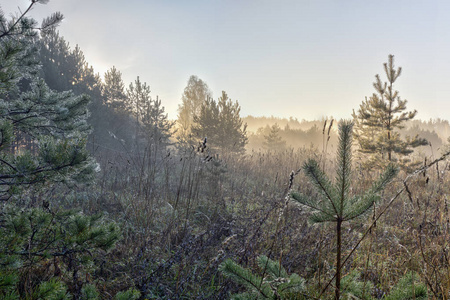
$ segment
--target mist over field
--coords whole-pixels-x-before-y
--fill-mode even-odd
[[[450,266],[448,250],[450,215],[448,210],[450,135],[448,22],[446,1],[378,3],[285,1],[206,2],[198,1],[75,1],[22,0],[0,4],[0,299],[449,299]]]

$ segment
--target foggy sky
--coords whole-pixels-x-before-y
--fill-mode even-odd
[[[53,12],[60,11],[66,17],[58,31],[73,47],[78,43],[88,61],[100,75],[114,65],[120,70],[127,85],[138,76],[150,85],[153,96],[159,95],[171,119],[175,119],[182,92],[190,75],[196,75],[208,83],[216,99],[224,89],[231,99],[240,101],[242,115],[289,117],[313,119],[331,116],[338,118],[349,118],[353,109],[357,109],[366,96],[370,96],[374,91],[372,84],[375,74],[384,72],[382,65],[390,54],[395,54],[395,64],[404,68],[396,86],[402,98],[408,100],[408,110],[417,109],[419,119],[437,118],[450,119],[450,1],[365,1],[349,0],[324,1],[306,0],[290,1],[238,0],[222,1],[214,0],[168,1],[130,0],[126,1],[80,0],[52,0],[46,5],[37,5],[30,15],[39,21]],[[1,8],[7,15],[27,7],[29,2],[24,0],[0,0]]]

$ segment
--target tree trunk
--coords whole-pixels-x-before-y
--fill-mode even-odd
[[[388,159],[390,163],[392,161],[392,157],[391,155],[392,151],[391,144],[391,133],[389,129],[388,134]]]
[[[336,262],[337,260],[336,267],[336,282],[335,299],[338,300],[340,299],[340,291],[341,271],[341,232],[342,220],[339,218],[337,221],[336,234],[337,232],[337,253]]]

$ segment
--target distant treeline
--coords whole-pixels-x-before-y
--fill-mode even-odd
[[[335,147],[337,140],[337,133],[336,135],[337,126],[334,124],[330,133],[330,137],[328,140],[328,129],[331,118],[329,118],[324,131],[325,120],[299,120],[293,117],[288,118],[248,116],[243,118],[243,122],[247,124],[249,142],[247,147],[250,149],[263,149],[267,148],[265,142],[274,125],[279,127],[278,134],[281,139],[286,142],[286,147],[298,148],[303,147],[315,147],[322,149],[328,141],[328,147]],[[450,126],[449,121],[439,119],[431,119],[427,121],[421,120],[412,120],[405,123],[405,127],[400,132],[403,137],[409,136],[413,137],[418,135],[430,142],[430,145],[419,148],[420,151],[429,155],[436,155],[440,152],[442,145],[446,144],[450,135]]]

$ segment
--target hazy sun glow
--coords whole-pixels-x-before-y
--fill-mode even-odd
[[[190,75],[196,75],[208,83],[216,98],[224,89],[232,99],[240,101],[243,115],[268,115],[313,119],[325,116],[348,117],[364,98],[371,95],[374,75],[383,72],[382,66],[390,53],[395,55],[397,65],[403,67],[403,73],[396,87],[409,103],[409,108],[419,110],[418,118],[450,118],[450,61],[448,57],[450,52],[450,20],[444,14],[450,7],[450,3],[443,1],[301,1],[131,1],[125,3],[120,1],[56,0],[36,7],[30,14],[39,20],[55,11],[61,11],[66,17],[60,28],[61,35],[74,47],[77,43],[84,53],[88,62],[101,74],[114,65],[122,72],[126,85],[138,76],[150,85],[154,96],[159,95],[171,118],[175,118],[182,92]],[[2,2],[1,8],[7,13],[26,8],[28,0]]]

